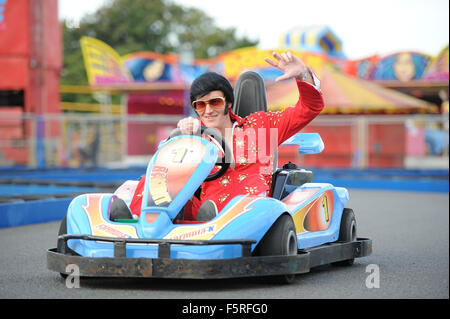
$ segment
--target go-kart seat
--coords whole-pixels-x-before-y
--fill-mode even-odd
[[[240,75],[235,84],[234,89],[234,93],[235,101],[233,107],[233,113],[241,117],[245,117],[253,113],[260,111],[267,112],[267,103],[265,86],[264,81],[260,75],[252,71],[246,71]]]

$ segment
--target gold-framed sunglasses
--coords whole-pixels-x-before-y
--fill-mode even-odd
[[[215,109],[219,109],[223,107],[225,105],[225,101],[226,101],[224,97],[216,97],[206,100],[197,100],[193,102],[192,103],[192,107],[199,113],[203,113],[205,110],[207,105],[209,105],[213,108]]]

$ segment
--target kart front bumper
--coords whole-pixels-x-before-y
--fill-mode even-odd
[[[212,279],[299,274],[309,272],[311,268],[322,265],[370,255],[372,251],[372,240],[364,238],[359,238],[355,241],[346,243],[338,242],[325,244],[317,247],[299,250],[297,256],[251,256],[250,251],[252,240],[219,241],[158,241],[160,251],[157,258],[126,258],[126,245],[129,239],[109,238],[108,241],[114,242],[114,257],[86,257],[74,255],[54,248],[47,251],[47,268],[62,274],[71,274],[69,264],[78,266],[80,276],[91,277],[132,277],[155,278]],[[193,259],[178,259],[170,258],[170,244],[200,245],[220,244],[242,244],[242,258],[197,260]],[[78,237],[65,235],[58,238],[65,243],[69,239]],[[85,236],[82,239],[93,240],[98,240],[103,237]],[[58,247],[67,247],[65,244]]]

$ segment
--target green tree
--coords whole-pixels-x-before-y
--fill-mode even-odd
[[[171,52],[179,54],[191,51],[195,58],[213,58],[223,52],[238,48],[257,45],[259,40],[252,40],[245,37],[238,37],[235,28],[227,28],[223,29],[215,26],[213,19],[199,9],[181,6],[168,0],[111,0],[93,14],[88,15],[82,18],[78,28],[68,28],[63,20],[64,54],[64,66],[61,84],[87,84],[87,79],[82,58],[79,39],[83,36],[93,37],[105,42],[112,47],[121,55],[139,51],[151,51],[165,54]]]

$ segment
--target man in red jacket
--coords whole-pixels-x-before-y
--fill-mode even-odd
[[[179,121],[178,126],[184,134],[194,134],[201,125],[218,130],[232,149],[233,154],[231,165],[222,177],[212,181],[202,183],[199,197],[194,196],[186,205],[184,211],[184,218],[188,220],[195,220],[200,221],[209,219],[219,213],[234,196],[241,195],[256,195],[269,192],[271,184],[274,151],[283,142],[303,128],[310,122],[322,111],[324,104],[320,89],[320,82],[313,73],[300,59],[289,52],[280,55],[274,52],[273,56],[276,61],[266,58],[266,62],[285,73],[275,81],[295,78],[299,92],[299,99],[296,105],[279,112],[257,112],[243,118],[233,114],[232,107],[234,100],[233,90],[229,82],[222,76],[216,73],[210,72],[203,74],[192,83],[190,96],[192,104],[199,118],[188,117]],[[134,215],[139,215],[141,206],[144,182],[142,178],[135,192],[130,208]]]

